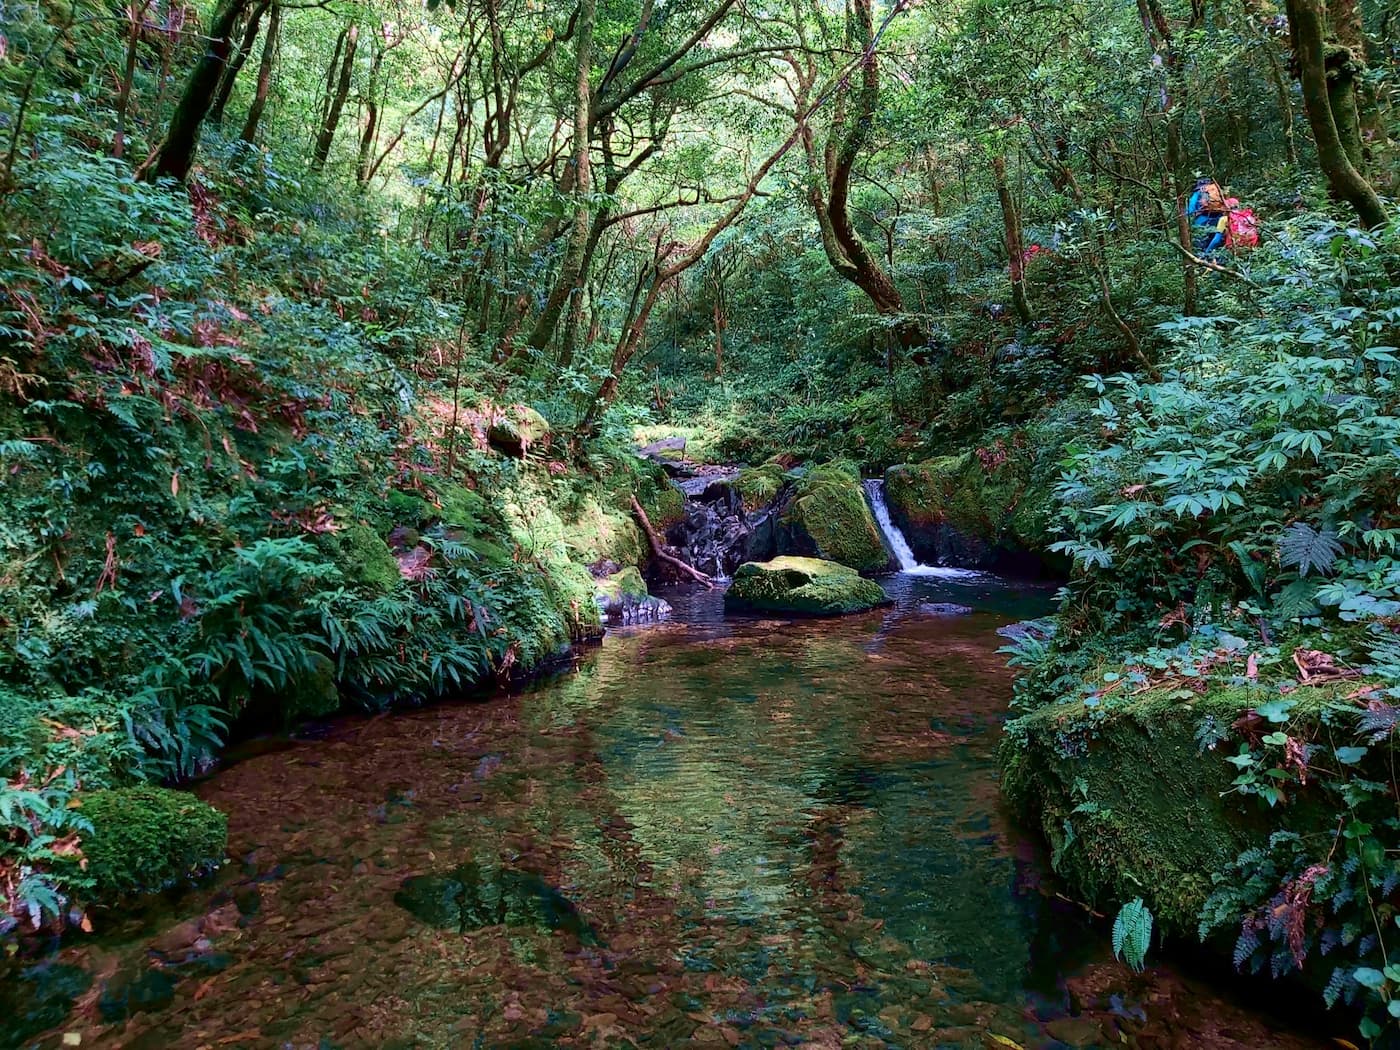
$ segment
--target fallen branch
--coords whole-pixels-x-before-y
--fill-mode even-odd
[[[1172,246],[1194,265],[1240,280],[1253,289],[1259,290],[1260,286],[1243,273],[1197,255],[1189,251],[1178,242],[1172,241]]]
[[[709,577],[667,551],[660,537],[636,497],[630,497],[631,505],[648,539],[655,556],[685,574],[690,576],[708,588],[713,589],[714,583]]]

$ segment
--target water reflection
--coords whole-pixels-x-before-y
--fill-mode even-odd
[[[231,865],[216,884],[65,950],[56,962],[71,977],[73,1014],[39,1041],[56,1047],[67,1031],[89,1046],[848,1046],[877,1047],[1117,1045],[1150,1029],[1145,996],[1173,1004],[1170,1036],[1139,1045],[1225,1046],[1182,1019],[1177,1004],[1229,1020],[1256,1045],[1299,1047],[1196,987],[1163,995],[1164,970],[1134,993],[1123,970],[1103,960],[1103,942],[1034,892],[1038,863],[998,810],[993,747],[1009,691],[995,626],[1045,607],[1047,589],[1003,587],[990,578],[892,577],[893,609],[835,621],[723,620],[717,594],[667,595],[685,621],[617,632],[574,673],[486,705],[448,705],[382,720],[340,722],[322,739],[249,759],[203,785],[201,794],[231,813]],[[160,980],[166,1001],[120,1015],[97,1008],[99,997]],[[186,971],[169,965],[171,944],[183,963],[216,958],[218,966]]]

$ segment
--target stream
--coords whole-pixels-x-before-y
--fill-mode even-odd
[[[889,577],[893,607],[839,620],[724,619],[717,592],[667,592],[675,621],[613,631],[568,672],[488,702],[449,703],[384,718],[340,718],[294,740],[249,747],[196,791],[230,815],[230,863],[214,880],[128,916],[101,915],[96,936],[72,941],[0,990],[0,1008],[15,1045],[159,1047],[1026,1047],[1320,1047],[1218,988],[1157,962],[1137,976],[1112,960],[1105,928],[1054,894],[1043,855],[1000,809],[994,749],[1011,690],[995,628],[1046,609],[1051,592],[961,570]]]

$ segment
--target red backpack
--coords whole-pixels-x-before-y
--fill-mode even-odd
[[[1253,248],[1259,245],[1259,223],[1252,209],[1237,207],[1238,202],[1232,200],[1227,213],[1226,244],[1229,248]]]

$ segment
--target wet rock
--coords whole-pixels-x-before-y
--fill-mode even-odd
[[[1089,1018],[1071,1017],[1051,1021],[1045,1024],[1045,1030],[1050,1036],[1071,1047],[1080,1048],[1104,1045],[1105,1037],[1102,1028]]]
[[[637,568],[629,567],[596,581],[595,601],[603,618],[610,622],[623,624],[657,622],[667,618],[671,612],[670,604],[649,594],[646,583]]]
[[[121,1021],[142,1012],[156,1012],[170,1005],[173,1000],[178,979],[165,970],[151,968],[137,975],[120,974],[109,982],[98,1000],[98,1012],[106,1023]]]
[[[76,998],[88,990],[92,983],[92,976],[78,967],[59,963],[43,963],[23,970],[17,977],[0,970],[0,1046],[18,1045],[37,1034],[61,1024],[71,1011]]]
[[[970,614],[974,611],[972,607],[955,603],[926,602],[919,605],[919,610],[922,614],[932,616],[956,616]]]
[[[809,615],[837,615],[861,611],[891,603],[883,589],[876,583],[860,576],[854,569],[832,562],[815,559],[784,556],[762,563],[745,563],[736,571],[733,583],[725,596],[725,609],[788,612]]]
[[[202,919],[197,918],[186,921],[164,932],[151,942],[151,948],[164,955],[171,956],[183,954],[191,949],[202,936]]]
[[[544,929],[561,930],[574,936],[583,944],[596,945],[598,941],[590,926],[570,900],[539,876],[531,872],[508,869],[489,869],[472,862],[443,873],[411,876],[403,880],[393,899],[397,905],[430,926],[461,931],[496,925],[533,926]]]

